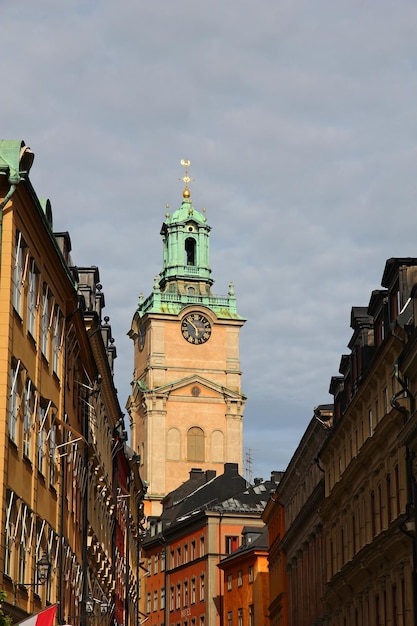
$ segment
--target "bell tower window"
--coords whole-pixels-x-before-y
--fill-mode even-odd
[[[196,241],[192,238],[188,237],[185,241],[185,249],[186,261],[186,265],[191,266],[195,266],[196,264],[195,256],[196,246]]]

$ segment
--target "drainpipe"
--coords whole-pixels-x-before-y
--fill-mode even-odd
[[[8,192],[3,200],[0,204],[0,210],[3,210],[9,200],[12,196],[17,187],[17,183],[21,180],[19,176],[19,180],[14,183],[11,183],[11,185]],[[9,182],[11,182],[11,177],[9,177]]]
[[[5,197],[0,204],[0,254],[1,256],[2,233],[2,222],[3,210],[14,193],[17,187],[17,185],[22,179],[18,173],[13,175],[9,173],[8,182],[10,183],[10,187],[8,192]],[[6,175],[3,171],[1,174]]]

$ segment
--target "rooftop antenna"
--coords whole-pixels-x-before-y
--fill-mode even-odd
[[[252,449],[248,448],[245,450],[244,469],[244,476],[248,483],[252,484],[253,477],[252,462],[253,461],[252,454]]]

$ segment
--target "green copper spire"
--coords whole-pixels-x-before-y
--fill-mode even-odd
[[[188,183],[192,180],[188,174],[189,160],[181,160],[181,165],[185,166],[185,176],[179,179],[185,183],[181,206],[171,215],[167,212],[160,232],[163,243],[163,266],[159,276],[155,280],[153,292],[146,300],[139,305],[139,310],[142,314],[146,312],[161,312],[177,314],[181,309],[192,304],[199,304],[209,307],[220,317],[241,319],[236,310],[236,301],[233,288],[229,290],[229,295],[220,298],[213,295],[211,288],[213,282],[209,260],[209,239],[211,227],[208,225],[205,210],[198,211],[193,206]]]

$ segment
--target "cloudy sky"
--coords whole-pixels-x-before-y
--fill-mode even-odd
[[[330,377],[338,374],[340,355],[347,352],[351,306],[367,306],[371,291],[379,287],[386,259],[393,256],[417,256],[417,5],[415,1],[360,0],[209,0],[118,0],[0,0],[1,20],[0,57],[1,139],[23,139],[37,155],[30,176],[39,197],[51,198],[55,231],[69,230],[76,265],[98,265],[117,350],[116,383],[122,408],[128,396],[133,367],[133,345],[126,335],[141,291],[147,297],[162,265],[161,226],[168,202],[173,211],[180,204],[182,191],[180,159],[191,159],[192,195],[195,208],[206,207],[211,233],[211,262],[217,295],[226,294],[229,281],[234,280],[240,314],[248,320],[241,333],[241,360],[244,392],[248,395],[244,431],[253,476],[267,477],[272,469],[285,469],[317,404],[332,402],[328,393]]]

